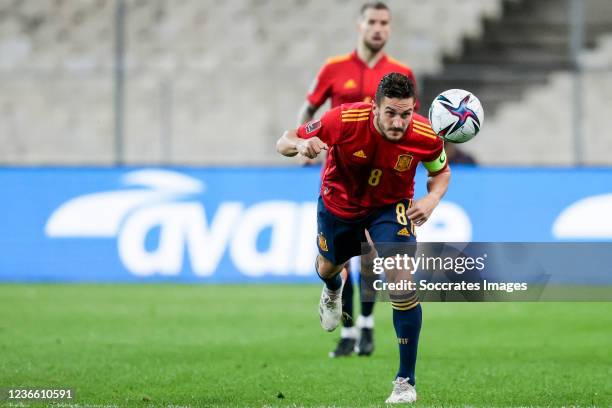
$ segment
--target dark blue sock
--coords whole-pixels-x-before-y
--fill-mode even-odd
[[[408,378],[410,384],[415,385],[415,373],[417,354],[419,336],[422,320],[422,312],[421,305],[419,304],[409,310],[397,310],[394,306],[393,313],[393,322],[397,337],[399,346],[399,350],[400,362],[397,377]]]
[[[361,315],[364,315],[362,316],[367,317],[371,315],[373,311],[374,307],[374,302],[361,302]]]
[[[370,261],[370,256],[362,256],[361,259],[360,284],[361,314],[362,316],[366,317],[370,316],[373,312],[376,296],[376,291],[373,289],[374,281],[380,277],[373,273],[373,265]]]
[[[347,270],[347,278],[344,285],[342,296],[343,308],[342,306],[343,313],[347,313],[352,319],[343,319],[343,326],[348,328],[353,326],[353,298],[354,286],[350,275],[350,271]]]
[[[330,290],[335,291],[341,288],[342,286],[342,282],[341,273],[336,274],[333,278],[326,279],[322,277],[321,276],[317,270],[317,273],[321,280],[325,283],[326,287]]]

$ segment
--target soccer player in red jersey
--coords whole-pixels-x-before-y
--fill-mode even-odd
[[[384,53],[384,48],[389,38],[391,29],[391,17],[389,8],[381,1],[365,3],[361,8],[357,27],[359,35],[356,50],[348,54],[329,58],[320,70],[299,113],[299,125],[312,120],[317,110],[327,99],[331,99],[331,107],[337,107],[344,103],[363,102],[370,102],[382,77],[390,72],[398,72],[408,76],[415,84],[415,79],[412,70]],[[360,292],[361,302],[360,316],[356,319],[357,328],[354,327],[352,319],[344,319],[339,342],[334,351],[330,352],[330,357],[349,356],[355,348],[360,355],[370,355],[374,349],[374,318],[373,313],[374,303],[363,301],[364,293]],[[346,282],[343,293],[343,312],[353,317],[353,284],[347,263],[346,273]],[[364,257],[361,262],[367,265],[369,260]],[[307,163],[314,164],[308,159],[304,159]]]
[[[345,103],[362,102],[370,102],[376,91],[379,82],[384,75],[393,72],[398,72],[407,76],[416,84],[412,70],[407,66],[388,56],[383,50],[389,38],[391,29],[390,25],[391,19],[389,8],[382,2],[373,2],[362,5],[358,27],[359,36],[356,49],[352,53],[329,58],[320,70],[309,91],[306,100],[299,113],[299,124],[312,120],[318,108],[330,97],[332,108]]]
[[[326,331],[332,331],[341,323],[341,294],[344,283],[340,273],[346,262],[352,257],[360,254],[367,230],[374,244],[391,243],[407,243],[416,241],[413,225],[419,226],[426,222],[448,188],[450,174],[443,143],[432,130],[426,118],[414,113],[415,93],[412,81],[402,74],[392,73],[383,77],[376,92],[374,103],[344,104],[328,111],[318,120],[309,122],[294,130],[286,131],[277,143],[277,151],[286,156],[302,155],[312,159],[324,151],[328,151],[328,163],[322,180],[317,217],[319,253],[316,264],[317,272],[324,284],[319,306],[321,325]],[[416,402],[415,377],[416,360],[421,321],[421,305],[413,292],[392,297],[393,321],[399,345],[399,369],[393,382],[394,388],[386,403]],[[413,202],[415,169],[420,161],[429,172],[427,184],[428,194]],[[393,255],[388,253],[381,254],[378,246],[380,257]]]

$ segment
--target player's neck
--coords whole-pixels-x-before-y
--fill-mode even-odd
[[[382,57],[383,57],[384,53],[382,49],[376,52],[369,49],[365,44],[361,43],[357,47],[357,55],[360,60],[370,68],[374,67]]]
[[[383,137],[384,138],[383,134],[381,130],[378,125],[378,123],[375,116],[372,119],[372,124],[373,124],[376,131],[378,132],[379,136]]]

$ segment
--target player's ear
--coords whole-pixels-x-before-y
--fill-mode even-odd
[[[362,26],[364,19],[364,15],[362,14],[360,14],[355,21],[355,27],[356,31],[360,34],[362,33]]]

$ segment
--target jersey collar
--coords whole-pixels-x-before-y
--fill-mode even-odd
[[[351,54],[352,59],[363,68],[368,69],[375,69],[382,64],[387,61],[388,57],[387,57],[386,53],[383,52],[381,57],[373,67],[369,67],[364,61],[360,59],[357,53],[357,52],[356,48]]]

